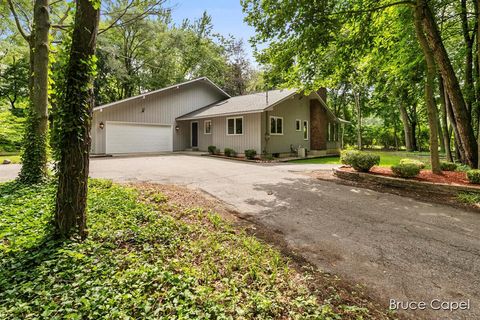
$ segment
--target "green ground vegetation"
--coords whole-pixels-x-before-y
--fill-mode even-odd
[[[389,167],[393,165],[398,165],[401,159],[413,159],[421,161],[425,163],[427,168],[431,167],[429,163],[430,161],[429,154],[424,152],[408,152],[376,151],[363,151],[370,153],[375,154],[380,156],[380,166],[385,167]],[[327,157],[307,159],[295,160],[291,161],[291,163],[308,164],[341,164],[340,157],[336,156],[331,157]]]
[[[23,115],[23,109],[19,109],[16,113],[11,112],[0,100],[0,156],[11,153],[18,152],[20,149],[23,136],[25,118]]]
[[[480,194],[471,192],[462,192],[457,195],[458,202],[459,201],[463,203],[476,205],[474,204],[480,204]]]
[[[0,154],[0,165],[2,164],[5,159],[7,159],[12,161],[12,163],[19,163],[21,162],[21,158],[19,154],[17,153],[7,153],[5,154]]]
[[[338,305],[339,297],[335,294],[322,302],[308,286],[309,278],[290,267],[289,263],[277,250],[234,228],[217,214],[198,208],[183,209],[171,204],[165,194],[146,192],[100,180],[92,180],[89,187],[88,212],[89,236],[85,242],[75,241],[59,242],[52,237],[51,221],[54,202],[55,184],[50,184],[27,187],[14,182],[0,184],[0,319],[207,319],[339,319],[344,317],[354,319],[370,318],[369,310],[353,305]]]

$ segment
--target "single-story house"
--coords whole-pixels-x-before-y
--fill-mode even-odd
[[[317,153],[334,154],[339,153],[339,125],[343,120],[337,118],[329,109],[326,103],[326,90],[324,89],[306,96],[294,90],[275,90],[241,96],[231,97],[208,78],[204,77],[94,108],[92,127],[92,154],[130,154],[168,152],[188,150],[207,151],[209,145],[215,145],[221,152],[226,148],[231,148],[242,155],[246,149],[254,149],[259,154],[290,154],[292,150],[302,147]]]

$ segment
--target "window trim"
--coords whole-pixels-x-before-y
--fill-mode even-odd
[[[284,135],[284,118],[279,116],[270,116],[269,119],[270,119],[269,123],[270,129],[270,135]],[[275,119],[275,122],[277,127],[277,123],[276,121],[279,119],[281,119],[282,125],[282,132],[280,133],[272,133],[272,129],[271,122],[272,119]]]
[[[296,119],[295,122],[295,128],[296,132],[302,132],[302,123],[301,119]],[[297,123],[298,125],[298,130],[297,127]]]
[[[244,135],[245,128],[244,125],[244,117],[242,116],[237,116],[235,117],[227,117],[226,120],[226,135],[229,136],[240,136]],[[236,133],[236,121],[237,119],[241,119],[242,121],[242,133],[240,134]],[[228,121],[230,120],[233,119],[234,121],[234,132],[233,134],[229,134],[228,129]]]
[[[305,138],[305,136],[304,132],[303,133],[302,131],[303,137],[303,139],[306,141],[308,141],[310,137],[309,132],[309,121],[307,120],[303,120],[303,129],[302,127],[303,131],[304,131],[305,131],[305,127],[306,128],[306,132],[307,136]]]
[[[212,120],[205,120],[204,123],[204,134],[207,135],[211,135],[212,133]],[[210,124],[210,132],[207,132],[206,130],[207,126],[205,125],[209,122]]]

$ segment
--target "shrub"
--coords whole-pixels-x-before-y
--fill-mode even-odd
[[[257,154],[256,150],[252,149],[249,149],[244,151],[245,155],[245,156],[247,159],[251,159],[251,160],[255,159],[255,158]]]
[[[459,163],[460,164],[456,164],[457,166],[456,171],[466,172],[467,171],[471,170],[471,168],[467,165]]]
[[[402,164],[413,164],[417,165],[420,169],[424,169],[426,164],[421,161],[413,159],[405,158],[407,159],[401,159],[399,163]]]
[[[411,163],[402,163],[404,164],[400,164],[392,166],[391,169],[394,175],[397,176],[404,178],[412,178],[416,176],[420,173],[420,168],[417,164]]]
[[[379,165],[380,161],[380,157],[377,155],[356,151],[344,151],[341,155],[341,163],[352,166],[356,171],[364,172],[368,172],[374,165]]]
[[[444,161],[440,162],[440,167],[442,171],[455,171],[457,169],[457,165],[456,163],[448,162],[442,162]]]
[[[462,192],[457,195],[457,200],[458,200],[463,203],[472,204],[479,204],[480,202],[480,194],[471,192]]]
[[[209,154],[213,154],[212,155],[216,153],[217,149],[216,146],[210,145],[209,147],[208,145],[208,150]]]
[[[228,157],[234,157],[236,155],[236,151],[233,149],[229,148],[225,148],[224,151],[224,155]]]
[[[467,177],[470,182],[470,183],[475,184],[480,184],[480,170],[468,170],[467,173]]]

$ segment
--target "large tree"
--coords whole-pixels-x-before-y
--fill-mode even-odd
[[[28,33],[21,21],[15,5],[12,0],[8,0],[9,6],[19,32],[29,45],[30,53],[30,74],[29,78],[30,106],[28,113],[28,119],[24,138],[22,160],[22,167],[19,178],[22,182],[35,183],[42,181],[47,176],[47,146],[48,124],[48,85],[50,41],[49,36],[51,23],[50,20],[50,6],[48,0],[35,0],[33,6],[32,31]]]
[[[81,239],[87,237],[86,216],[86,209],[88,185],[91,122],[94,103],[93,81],[96,73],[96,61],[95,52],[98,31],[100,0],[77,0],[76,5],[75,19],[70,50],[61,100],[59,107],[59,117],[57,121],[59,136],[59,149],[60,157],[58,167],[58,182],[55,213],[55,224],[57,232],[61,237],[68,237],[78,230]]]

